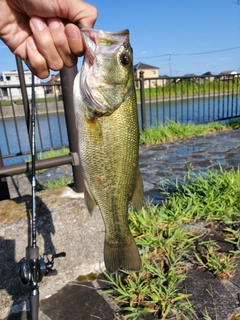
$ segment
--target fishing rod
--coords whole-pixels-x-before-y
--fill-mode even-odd
[[[31,235],[31,246],[29,252],[29,260],[25,256],[20,262],[20,279],[24,285],[30,284],[31,288],[30,297],[30,308],[31,320],[38,320],[39,293],[38,283],[42,280],[43,276],[49,276],[57,274],[57,270],[53,269],[54,263],[54,259],[60,257],[65,257],[67,253],[63,252],[57,254],[53,254],[51,259],[44,263],[44,259],[39,257],[39,247],[37,246],[36,219],[36,168],[35,164],[36,162],[36,158],[35,151],[36,153],[35,132],[35,93],[34,80],[34,76],[32,73],[32,99],[31,122],[31,136],[32,176],[31,184],[32,188],[32,212]]]

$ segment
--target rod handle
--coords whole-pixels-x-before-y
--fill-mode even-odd
[[[38,320],[38,315],[39,299],[39,292],[38,288],[36,288],[31,291],[30,302],[31,318],[31,320]]]

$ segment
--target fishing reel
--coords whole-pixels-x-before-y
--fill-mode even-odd
[[[65,252],[62,252],[57,254],[53,254],[51,259],[50,261],[47,257],[47,262],[45,262],[43,258],[38,259],[38,257],[34,257],[31,253],[32,253],[33,249],[37,249],[38,252],[38,248],[30,248],[30,259],[28,259],[24,258],[20,260],[20,269],[19,274],[21,281],[23,285],[29,284],[29,283],[37,285],[37,283],[41,282],[43,276],[52,276],[57,275],[57,270],[53,269],[54,263],[54,259],[56,258],[63,257],[67,256]]]

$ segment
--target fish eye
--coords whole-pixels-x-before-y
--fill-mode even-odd
[[[128,65],[129,64],[131,60],[130,56],[126,53],[122,53],[120,56],[120,60],[123,65]]]

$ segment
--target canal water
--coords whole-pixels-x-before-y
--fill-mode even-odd
[[[14,119],[10,118],[4,121],[4,125],[0,120],[0,144],[2,156],[9,154],[17,154],[15,157],[7,158],[4,159],[4,165],[9,165],[23,162],[26,159],[30,157],[27,155],[18,155],[18,154],[23,153],[30,152],[30,146],[25,118],[17,118],[15,123]],[[44,115],[38,116],[36,119],[36,147],[37,151],[43,149],[50,149],[55,147],[68,146],[68,140],[66,124],[64,114],[57,115],[53,114],[48,116]]]
[[[239,96],[233,95],[225,97],[216,97],[185,99],[178,99],[173,97],[169,100],[164,102],[154,102],[146,104],[146,126],[148,127],[167,122],[170,120],[185,123],[191,122],[194,123],[203,123],[223,119],[232,118],[240,116],[240,105]],[[13,118],[4,120],[4,122],[0,120],[0,146],[2,155],[14,154],[19,155],[14,157],[4,159],[4,165],[8,165],[23,162],[28,156],[19,154],[29,152],[30,147],[25,120],[24,118],[17,118],[15,122]],[[57,115],[53,114],[51,115],[41,115],[36,118],[36,146],[37,150],[44,149],[57,148],[63,146],[68,146],[68,141],[67,132],[64,114]],[[138,108],[140,129],[141,127],[141,111],[140,106]]]
[[[167,101],[163,102],[155,102],[146,104],[146,127],[155,126],[159,123],[165,123],[169,121],[169,120],[176,121],[183,123],[203,123],[225,119],[233,118],[240,115],[240,97],[234,94],[227,96],[210,96],[207,98],[197,98],[182,99],[171,97],[171,99]],[[141,113],[139,113],[140,122],[141,120]]]

